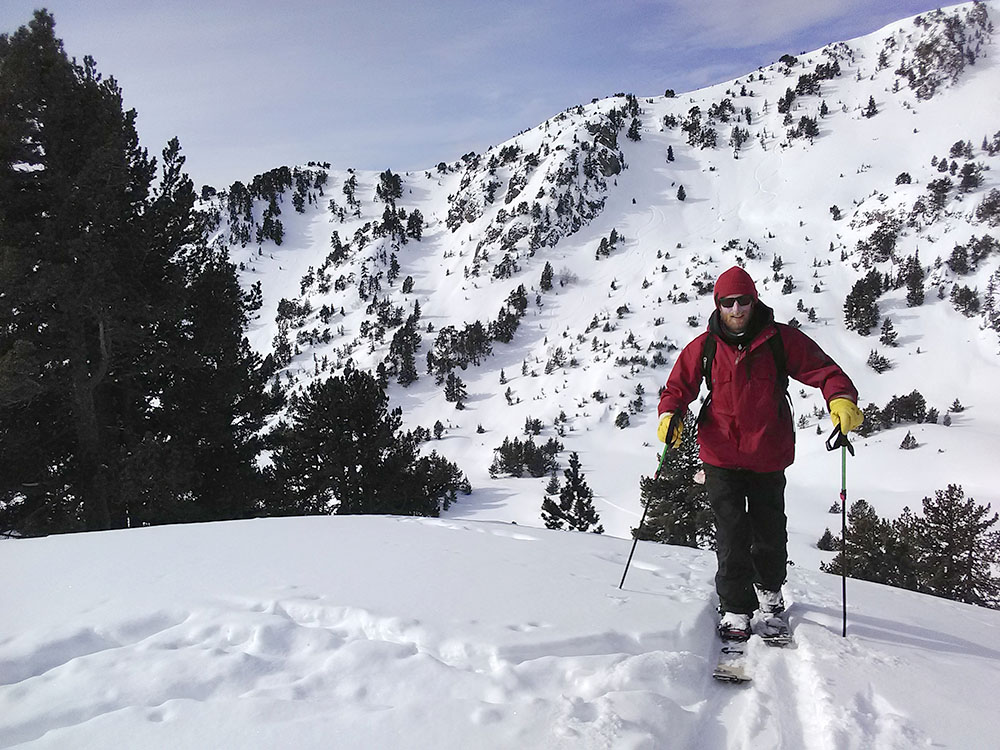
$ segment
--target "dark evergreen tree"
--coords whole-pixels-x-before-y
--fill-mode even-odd
[[[920,423],[926,420],[926,400],[919,391],[915,390],[905,396],[893,396],[882,411],[881,418],[886,425],[897,424],[903,422],[915,422]]]
[[[568,494],[564,501],[559,480],[554,472],[545,490],[545,494],[541,508],[541,517],[546,528],[553,530],[564,530],[569,522],[572,511],[572,496]]]
[[[275,512],[317,514],[327,513],[360,514],[438,515],[443,503],[458,486],[459,480],[448,487],[438,483],[442,471],[449,476],[461,477],[457,467],[449,468],[433,457],[423,461],[417,454],[418,440],[413,434],[400,432],[402,418],[400,408],[390,410],[383,385],[372,374],[358,370],[349,362],[342,375],[311,383],[301,397],[289,401],[288,420],[283,420],[275,431],[273,463],[280,505],[273,508]]]
[[[906,299],[908,307],[922,306],[924,299],[924,280],[925,276],[923,268],[919,261],[918,253],[914,253],[914,255],[908,258],[903,271],[905,284],[907,291]]]
[[[918,590],[921,573],[919,569],[919,560],[916,547],[917,519],[908,507],[905,507],[899,517],[891,522],[891,534],[889,534],[886,549],[893,572],[891,585],[910,590]]]
[[[407,320],[394,334],[390,344],[387,360],[389,364],[389,373],[396,376],[398,383],[405,387],[419,379],[416,365],[416,352],[420,345],[420,337],[417,331],[417,321],[420,317],[414,313]]]
[[[945,261],[951,271],[959,275],[964,275],[970,273],[970,269],[968,253],[968,248],[963,245],[956,245],[953,250],[948,259]]]
[[[677,191],[677,199],[680,201],[686,201],[686,192],[682,184]]]
[[[390,170],[386,170],[379,175],[379,182],[376,188],[376,198],[389,204],[394,204],[396,200],[402,197],[402,187],[401,178]]]
[[[879,342],[886,346],[895,347],[898,335],[893,326],[891,319],[887,317],[884,319],[881,330]]]
[[[960,180],[958,186],[959,191],[965,193],[976,189],[982,185],[983,181],[982,171],[983,167],[975,162],[966,162],[959,171]]]
[[[553,277],[554,273],[551,265],[547,260],[542,272],[540,280],[540,287],[542,291],[548,291],[552,289],[553,283]]]
[[[865,108],[863,109],[862,114],[864,117],[869,118],[875,116],[878,112],[877,106],[873,96],[869,96],[869,101]]]
[[[522,443],[518,438],[504,438],[502,445],[494,450],[495,458],[489,469],[490,476],[495,477],[500,474],[507,474],[513,477],[521,477],[526,473],[534,477],[541,477],[556,471],[560,468],[555,456],[564,448],[559,441],[551,438],[539,447],[531,438]]]
[[[922,575],[920,590],[931,594],[981,606],[1000,607],[1000,578],[995,574],[996,566],[1000,564],[1000,534],[994,529],[998,521],[998,513],[991,513],[989,505],[977,505],[973,498],[966,498],[962,486],[949,484],[946,490],[937,490],[933,498],[923,498],[923,517],[917,521],[915,545]]]
[[[424,219],[422,214],[419,210],[415,209],[408,215],[406,226],[406,236],[418,241],[422,240],[423,223]]]
[[[697,548],[705,548],[714,545],[714,520],[704,485],[696,482],[695,478],[702,466],[699,459],[694,416],[688,413],[685,417],[680,448],[668,450],[658,479],[644,477],[640,481],[640,495],[642,503],[648,508],[645,521],[641,527],[633,530],[633,536],[638,539]]]
[[[641,140],[640,123],[638,118],[633,118],[626,135],[631,140],[636,142]]]
[[[957,310],[967,317],[973,317],[979,313],[981,304],[978,291],[970,288],[966,285],[959,286],[956,284],[951,291],[950,298],[953,305]]]
[[[455,403],[457,409],[461,410],[464,409],[464,401],[467,397],[467,392],[463,381],[454,372],[450,372],[447,376],[445,383],[445,398],[447,402]]]
[[[873,327],[879,324],[879,314],[877,301],[882,292],[882,277],[876,270],[872,270],[866,276],[855,283],[847,297],[844,304],[845,324],[848,329],[856,331],[863,336],[868,335]]]
[[[203,247],[186,259],[187,293],[182,318],[165,344],[169,347],[169,374],[160,396],[161,409],[154,411],[144,439],[148,442],[154,436],[170,447],[171,454],[182,452],[193,471],[190,482],[175,487],[175,497],[185,499],[185,508],[169,513],[148,502],[142,515],[136,507],[139,496],[131,492],[123,493],[133,522],[158,523],[191,520],[223,520],[260,514],[267,490],[256,460],[264,446],[265,421],[284,401],[280,390],[268,390],[267,384],[274,367],[252,350],[244,334],[248,323],[247,299],[240,288],[235,269],[225,249]],[[141,471],[146,465],[141,459],[133,461],[133,471]],[[148,475],[150,481],[156,481],[156,472]]]
[[[876,373],[881,374],[892,368],[892,364],[885,356],[878,353],[878,350],[871,350],[866,364],[873,369]]]
[[[822,551],[836,551],[838,548],[839,540],[835,538],[829,528],[826,528],[823,534],[817,542],[817,548]]]
[[[590,531],[601,534],[604,530],[593,504],[593,493],[586,482],[584,474],[581,470],[578,453],[572,452],[569,457],[569,466],[564,472],[565,481],[560,490],[559,496],[560,500],[559,505],[560,509],[569,508],[569,513],[566,519],[569,528],[579,531]]]
[[[240,516],[258,512],[263,489],[254,465],[268,400],[263,386],[269,372],[245,344],[241,333],[252,298],[242,294],[226,254],[206,248],[204,223],[192,209],[196,198],[176,139],[166,146],[160,182],[154,187],[156,164],[138,144],[134,111],[123,112],[121,93],[113,79],[103,79],[91,57],[80,64],[68,59],[55,34],[52,16],[40,10],[28,26],[0,39],[0,280],[5,297],[0,316],[0,527],[26,534]]]
[[[848,524],[846,539],[846,548],[842,551],[828,564],[821,564],[821,570],[839,575],[845,571],[846,559],[846,574],[853,578],[887,584],[892,584],[894,577],[893,562],[889,554],[893,533],[891,525],[879,517],[872,506],[865,499],[859,499],[852,504],[847,516]]]

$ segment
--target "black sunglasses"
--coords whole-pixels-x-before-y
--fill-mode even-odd
[[[731,308],[736,302],[742,307],[748,307],[753,301],[753,297],[750,295],[738,295],[740,296],[724,298],[719,300],[719,305],[724,308]]]

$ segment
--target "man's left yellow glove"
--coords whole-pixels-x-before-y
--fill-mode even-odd
[[[852,400],[845,398],[834,398],[829,405],[831,418],[833,423],[840,426],[841,432],[845,435],[860,426],[864,420],[864,414]]]
[[[673,412],[666,412],[661,416],[657,430],[657,436],[660,441],[665,443],[669,440],[667,433],[669,428],[670,422],[673,416]],[[673,435],[670,436],[670,444],[674,449],[679,448],[683,429],[683,424],[682,420],[677,420],[673,431]]]

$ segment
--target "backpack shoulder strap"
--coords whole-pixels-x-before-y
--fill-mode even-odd
[[[717,347],[717,341],[715,336],[710,331],[704,340],[701,358],[701,368],[703,377],[708,389],[708,393],[701,406],[697,419],[697,423],[701,424],[706,417],[708,408],[712,397],[712,367]]]
[[[776,327],[775,334],[767,340],[773,355],[777,372],[777,385],[782,392],[787,392],[789,381],[787,370],[787,362],[780,328]]]
[[[703,343],[703,347],[701,361],[701,370],[709,392],[712,388],[712,368],[717,346],[717,340],[713,334],[709,333]]]

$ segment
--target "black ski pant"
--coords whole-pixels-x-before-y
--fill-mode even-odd
[[[715,519],[718,569],[716,577],[716,586],[722,611],[751,614],[759,607],[753,586],[754,582],[765,590],[778,590],[785,581],[787,560],[787,520],[784,510],[784,491],[786,483],[784,472],[759,473],[746,470],[726,469],[705,464],[706,488]]]

